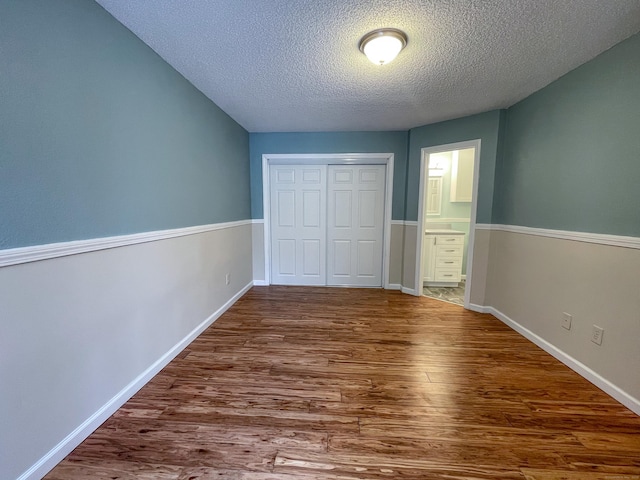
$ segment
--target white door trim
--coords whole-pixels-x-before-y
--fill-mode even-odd
[[[344,165],[349,164],[386,164],[385,207],[383,241],[383,270],[382,274],[383,288],[389,289],[391,223],[392,207],[394,160],[394,153],[340,153],[338,154],[262,154],[262,161],[264,238],[265,278],[265,284],[269,285],[271,281],[270,236],[270,194],[269,169],[270,165],[297,164],[303,165],[324,164]]]
[[[481,139],[466,141],[422,148],[421,153],[420,167],[417,232],[416,251],[416,268],[415,287],[414,291],[416,296],[423,296],[423,276],[424,266],[422,257],[424,234],[426,222],[424,217],[427,181],[425,182],[429,156],[431,154],[471,148],[475,148],[473,188],[467,257],[466,280],[464,303],[465,308],[469,309],[472,277],[473,254],[475,238],[475,231],[477,211],[477,196],[478,192],[480,159]]]

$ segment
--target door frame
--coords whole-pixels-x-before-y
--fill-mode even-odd
[[[271,268],[270,221],[270,165],[370,165],[386,165],[386,179],[385,183],[383,233],[382,288],[389,289],[390,249],[394,159],[394,153],[336,153],[332,154],[262,154],[263,217],[264,221],[264,248],[265,270],[265,285],[271,285]]]
[[[471,148],[475,148],[472,197],[471,214],[469,229],[469,237],[467,255],[464,307],[469,310],[472,275],[473,254],[475,239],[475,232],[477,213],[477,205],[481,143],[481,139],[472,140],[421,148],[418,207],[417,236],[416,243],[415,296],[423,296],[423,280],[424,270],[423,247],[425,224],[425,204],[427,196],[427,186],[426,177],[428,169],[428,161],[431,154],[440,153]]]

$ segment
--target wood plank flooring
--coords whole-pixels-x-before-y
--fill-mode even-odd
[[[379,290],[295,287],[256,287],[250,291],[44,478],[51,480],[100,479],[206,480],[300,480],[411,479],[448,480],[500,479],[505,480],[640,480],[640,418],[492,316],[474,313],[444,302]]]

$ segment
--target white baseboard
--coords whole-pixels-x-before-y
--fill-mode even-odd
[[[265,280],[253,280],[253,286],[269,286],[269,283]],[[402,286],[399,284],[388,284],[388,286],[384,289],[391,290],[402,290]]]
[[[483,310],[475,310],[491,314],[538,346],[593,384],[615,399],[638,415],[640,415],[640,400],[634,397],[618,387],[585,365],[561,350],[552,344],[493,307],[484,307],[473,305]]]
[[[253,286],[269,286],[270,284],[265,280],[253,280]],[[391,290],[401,290],[402,288],[403,287],[399,284],[388,284],[388,286],[384,289]]]
[[[413,289],[406,287],[401,287],[401,289],[402,293],[412,295],[417,295],[417,293],[415,289]]]
[[[486,307],[481,305],[475,304],[470,303],[468,306],[468,309],[479,313],[491,313],[492,311],[491,307]]]
[[[253,286],[253,281],[244,287],[229,300],[156,361],[97,411],[86,420],[19,477],[17,480],[39,480],[61,461],[119,408],[146,384],[200,334],[214,322]]]

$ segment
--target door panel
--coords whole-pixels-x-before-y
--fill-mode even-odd
[[[333,228],[351,228],[352,224],[352,204],[351,200],[352,196],[352,191],[336,191],[333,193],[334,197],[334,205],[339,205],[342,207],[336,211],[333,217]]]
[[[328,257],[327,268],[327,285],[382,286],[383,226],[386,167],[382,165],[351,165],[349,166],[328,166],[328,172],[327,253]]]
[[[295,265],[296,259],[295,250],[296,244],[295,239],[279,239],[277,244],[278,246],[278,270],[282,276],[295,276]]]
[[[303,252],[302,258],[303,258],[302,274],[307,277],[312,276],[319,276],[322,270],[320,262],[322,257],[321,250],[320,251],[321,243],[319,240],[307,240],[302,240]]]
[[[374,241],[364,241],[362,240],[358,242],[357,254],[358,252],[357,274],[359,278],[363,278],[367,277],[371,278],[375,277],[376,262],[375,261],[376,245]]]
[[[322,174],[322,169],[316,166],[311,167],[306,167],[302,172],[302,177],[303,183],[310,184],[319,184],[322,180],[323,175]]]
[[[326,184],[327,166],[270,166],[271,238],[271,283],[287,285],[326,285],[326,207],[327,203]]]
[[[378,193],[377,191],[366,190],[359,192],[359,228],[375,228],[376,224],[376,197]]]
[[[353,177],[353,171],[347,168],[343,168],[335,167],[333,171],[334,184],[347,184],[351,185],[353,182],[352,175]]]
[[[321,212],[322,208],[321,203],[321,192],[317,191],[310,191],[304,190],[302,196],[303,194],[303,227],[314,227],[319,228],[321,221]]]
[[[295,223],[295,192],[291,190],[277,191],[277,208],[278,214],[276,217],[277,225],[280,227],[293,227]]]
[[[334,278],[340,277],[347,280],[350,274],[351,260],[351,242],[348,240],[333,240],[333,254],[331,257],[333,262],[331,271]]]
[[[284,167],[279,169],[276,173],[277,177],[277,184],[292,184],[295,182],[294,175],[294,168],[289,168]]]

